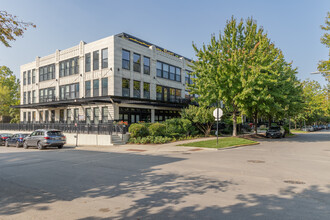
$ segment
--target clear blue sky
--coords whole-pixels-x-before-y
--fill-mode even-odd
[[[38,28],[28,30],[23,37],[12,43],[12,48],[6,48],[0,44],[0,65],[7,65],[19,76],[19,66],[34,60],[36,56],[43,56],[54,53],[56,49],[65,49],[76,45],[82,40],[88,43],[102,38],[122,32],[126,32],[135,36],[173,51],[189,58],[194,58],[194,52],[191,45],[193,41],[199,46],[209,42],[211,34],[217,34],[224,29],[226,21],[233,15],[237,18],[245,18],[252,16],[268,32],[269,36],[276,46],[282,49],[288,61],[293,61],[293,65],[297,67],[299,72],[298,77],[302,79],[311,78],[316,80],[325,86],[325,80],[320,75],[310,75],[310,72],[315,71],[319,60],[328,58],[328,49],[320,43],[321,32],[320,25],[324,23],[326,12],[330,10],[330,0],[316,0],[312,1],[298,0],[279,0],[273,1],[257,0],[215,1],[199,0],[181,1],[177,0],[155,1],[134,1],[128,0],[122,1],[88,0],[58,0],[54,1],[46,0],[1,0],[1,9],[18,16],[21,20],[34,22]]]

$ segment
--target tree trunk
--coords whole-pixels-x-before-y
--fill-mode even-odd
[[[297,123],[295,119],[295,130],[297,130]]]
[[[237,123],[236,110],[233,112],[233,132],[232,136],[236,137],[237,135]]]
[[[256,111],[254,115],[254,131],[256,135],[258,133],[257,129],[258,121],[258,112]]]

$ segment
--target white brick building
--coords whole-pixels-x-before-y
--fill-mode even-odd
[[[189,59],[124,33],[122,33],[89,43],[85,43],[81,41],[79,45],[63,50],[58,50],[53,54],[43,57],[37,57],[35,61],[21,66],[21,105],[16,107],[21,108],[21,122],[55,122],[72,123],[78,121],[84,123],[105,123],[111,120],[126,121],[130,123],[141,121],[162,121],[168,118],[178,116],[181,108],[188,104],[185,99],[189,97],[185,91],[185,84],[191,81],[186,73],[190,71],[189,64]]]

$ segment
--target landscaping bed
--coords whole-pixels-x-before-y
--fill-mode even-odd
[[[181,146],[198,147],[211,148],[223,148],[237,146],[247,145],[251,145],[258,144],[258,142],[256,141],[251,140],[243,138],[233,137],[226,137],[224,138],[220,138],[217,146],[217,140],[215,139],[211,140],[194,142],[185,144],[181,144],[177,146]]]

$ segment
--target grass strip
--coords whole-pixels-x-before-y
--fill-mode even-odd
[[[217,146],[217,141],[216,139],[212,140],[203,141],[187,143],[188,144],[182,144],[176,146],[188,146],[193,147],[212,148],[223,148],[235,146],[245,145],[254,144],[258,143],[258,142],[243,138],[233,137],[224,137],[226,138],[220,138]]]
[[[308,133],[310,132],[299,130],[297,130],[291,129],[290,132],[295,133]]]

